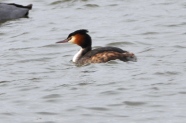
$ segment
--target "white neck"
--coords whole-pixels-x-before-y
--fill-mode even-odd
[[[76,63],[80,58],[82,55],[83,51],[82,47],[74,56],[72,61]]]

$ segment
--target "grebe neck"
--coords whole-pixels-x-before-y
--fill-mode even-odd
[[[79,59],[83,57],[86,53],[92,50],[91,45],[90,47],[82,48],[75,54],[72,61],[76,63]]]

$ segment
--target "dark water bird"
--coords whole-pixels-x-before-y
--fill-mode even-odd
[[[21,18],[24,17],[28,17],[29,10],[33,9],[32,8],[32,4],[30,4],[26,6],[21,5],[13,3],[0,3],[0,20],[1,22],[4,21],[15,19]]]
[[[88,30],[82,29],[81,30],[77,30],[69,34],[68,36],[65,40],[57,42],[55,43],[61,43],[70,42],[79,45],[81,48],[74,56],[72,61],[77,65],[79,66],[88,64],[93,63],[102,63],[107,62],[111,60],[115,60],[118,59],[125,62],[130,61],[137,61],[137,60],[136,56],[132,53],[127,51],[125,51],[119,48],[115,47],[103,47],[95,49],[92,50],[92,41],[90,35],[86,34],[88,33]]]

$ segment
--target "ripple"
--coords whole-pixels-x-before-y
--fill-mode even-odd
[[[77,85],[82,86],[91,85],[93,83],[84,82],[80,82],[82,83],[78,83]]]
[[[10,113],[0,113],[1,115],[12,116],[16,114]]]
[[[176,84],[171,82],[167,82],[165,83],[154,83],[150,85],[152,86],[156,86],[169,85],[174,85]]]
[[[52,48],[57,47],[61,48],[61,46],[56,44],[47,44],[49,45],[45,45],[38,48]]]
[[[38,81],[42,79],[41,77],[36,77],[38,78],[35,77],[33,78],[31,78],[27,80]]]
[[[73,1],[71,0],[57,0],[59,1],[55,1],[51,3],[50,4],[50,5],[54,5],[63,3]]]
[[[110,4],[109,6],[113,7],[118,6],[118,4]]]
[[[84,70],[80,72],[85,73],[93,73],[97,71],[89,70]]]
[[[34,123],[57,123],[53,121],[44,121],[42,122],[31,122]]]
[[[148,106],[153,107],[157,108],[160,107],[165,107],[163,105],[153,104]]]
[[[186,46],[180,45],[176,45],[173,47],[178,48],[186,48]]]
[[[179,75],[180,73],[181,72],[171,71],[167,71],[165,72],[157,72],[153,74],[158,75],[167,75],[165,76],[174,75]]]
[[[37,114],[46,115],[58,115],[58,113],[48,112],[36,112]]]
[[[146,32],[144,33],[139,34],[141,35],[155,35],[160,33],[157,32]]]
[[[144,50],[148,49],[146,50],[151,49],[155,49],[151,47],[153,45],[150,43],[138,41],[138,45],[139,44],[143,45],[143,47],[146,49]],[[146,45],[150,47],[144,47],[145,44]]]
[[[103,91],[105,92],[101,92],[100,94],[105,95],[110,95],[108,96],[112,95],[116,95],[120,93],[119,92],[113,91]]]
[[[0,85],[2,83],[6,83],[10,81],[0,81]]]
[[[159,90],[159,88],[157,87],[153,87],[149,89],[155,90]]]
[[[129,106],[139,106],[147,104],[144,102],[132,101],[124,101],[123,103]]]
[[[119,103],[117,104],[110,104],[106,106],[108,106],[115,107],[125,105],[123,103]]]
[[[108,43],[107,46],[115,46],[128,45],[134,45],[134,43],[125,41],[126,42],[118,42]]]
[[[109,109],[108,108],[100,107],[91,107],[86,109],[89,109],[99,111],[108,111]]]
[[[108,82],[110,83],[101,84],[97,84],[97,86],[101,86],[110,85],[115,85],[117,83],[115,82]]]
[[[183,22],[175,24],[169,24],[163,25],[161,26],[170,27],[176,27],[185,26],[186,24],[186,22]]]
[[[186,94],[186,92],[178,92],[181,94]]]
[[[56,98],[60,98],[62,96],[58,94],[49,94],[51,95],[44,96],[43,99],[47,99]]]
[[[41,62],[46,61],[47,61],[53,58],[43,57],[41,58],[29,59],[17,61],[19,63],[24,63],[38,61],[38,62],[43,61]]]
[[[123,20],[128,23],[136,22],[138,20],[132,19],[125,19],[127,20]],[[125,16],[129,16],[129,14],[125,14]]]
[[[25,88],[18,90],[20,91],[24,91],[35,90],[39,88],[40,87],[25,87]]]
[[[95,4],[87,4],[84,6],[94,8],[96,7],[99,7],[99,5]]]
[[[22,48],[11,48],[8,50],[13,51],[22,50],[33,49],[33,47],[24,47]]]
[[[129,90],[126,88],[121,87],[116,90]]]
[[[7,93],[5,93],[0,93],[0,95],[3,95]]]
[[[148,47],[150,48],[145,48],[145,49],[139,52],[140,53],[152,51],[155,49],[153,48]]]
[[[6,35],[5,34],[5,33],[0,32],[0,36]]]

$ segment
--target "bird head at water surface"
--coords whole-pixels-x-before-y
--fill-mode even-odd
[[[80,65],[84,65],[92,63],[102,63],[107,62],[111,60],[115,60],[118,59],[125,62],[130,61],[137,61],[137,57],[132,53],[121,49],[116,47],[103,47],[95,49],[92,50],[92,46],[91,48],[92,42],[91,37],[87,34],[88,32],[88,30],[84,29],[79,29],[81,30],[77,30],[69,34],[67,38],[64,40],[55,43],[63,43],[68,42],[79,45],[81,48],[74,56],[72,61],[77,64]]]

